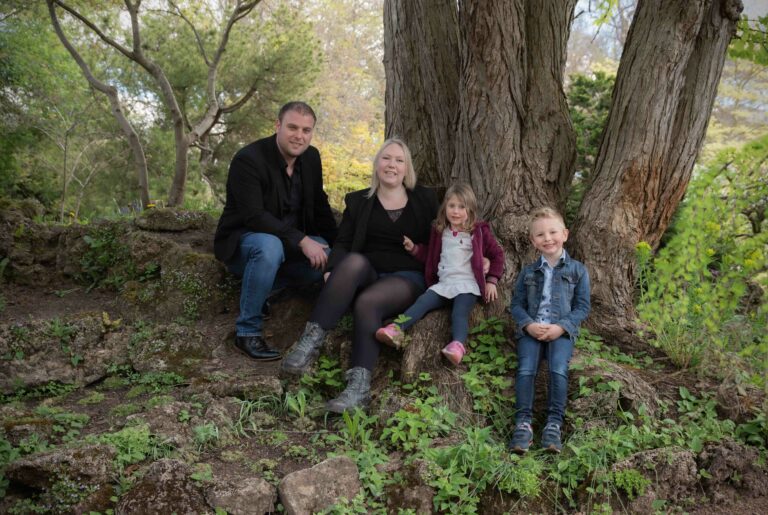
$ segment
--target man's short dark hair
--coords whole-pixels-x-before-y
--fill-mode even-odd
[[[282,122],[284,115],[289,111],[295,111],[303,115],[311,115],[316,124],[317,118],[314,111],[307,103],[300,101],[292,101],[282,106],[279,112],[278,116],[278,120]]]

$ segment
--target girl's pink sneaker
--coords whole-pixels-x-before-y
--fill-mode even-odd
[[[441,352],[452,364],[457,365],[461,363],[463,357],[466,353],[466,350],[463,344],[459,341],[454,340],[444,347]]]
[[[391,323],[386,326],[381,328],[376,331],[375,336],[376,340],[383,344],[387,345],[394,348],[399,349],[403,346],[404,340],[404,334],[396,324]]]

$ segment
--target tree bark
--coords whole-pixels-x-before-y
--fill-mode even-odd
[[[443,0],[431,2],[428,10],[422,1],[388,0],[385,4],[385,69],[387,81],[386,110],[386,134],[402,136],[412,148],[420,181],[434,186],[446,186],[455,181],[469,182],[477,195],[482,217],[491,220],[495,231],[507,251],[507,279],[513,277],[524,260],[531,256],[528,238],[527,215],[532,208],[545,204],[563,207],[575,157],[575,138],[570,122],[562,81],[567,41],[576,0],[517,1],[509,2]]]
[[[385,1],[385,69],[387,80],[387,134],[401,134],[419,157],[417,172],[425,183],[443,186],[458,179],[470,183],[477,194],[482,216],[490,219],[507,255],[506,286],[514,278],[522,263],[534,257],[528,238],[528,213],[537,206],[550,205],[563,210],[573,171],[575,141],[563,89],[566,48],[576,0],[520,0],[501,2],[486,0],[436,1],[426,10],[422,2]],[[568,248],[591,269],[593,290],[592,328],[621,340],[632,340],[635,245],[642,240],[656,247],[685,191],[706,130],[726,52],[742,7],[741,0],[695,0],[688,2],[639,1],[621,61],[611,109],[591,183],[573,227]],[[451,72],[455,65],[455,46],[459,62],[456,80]],[[435,131],[436,120],[449,130]]]
[[[385,131],[387,137],[400,137],[408,144],[413,154],[413,162],[421,183],[434,186],[445,185],[452,170],[455,152],[453,141],[458,119],[457,106],[459,94],[459,70],[458,13],[455,0],[386,0],[384,6],[384,62],[387,84],[385,102]]]
[[[627,40],[618,73],[610,111],[591,183],[580,208],[573,232],[573,249],[576,256],[588,265],[592,281],[593,311],[589,325],[605,335],[630,326],[634,318],[634,294],[636,269],[635,248],[642,240],[656,248],[684,194],[691,176],[695,160],[702,144],[729,42],[733,35],[742,7],[740,0],[703,0],[674,3],[651,0],[639,2]]]

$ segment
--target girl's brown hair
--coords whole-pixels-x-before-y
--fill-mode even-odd
[[[471,233],[474,229],[477,221],[477,201],[474,193],[470,186],[464,183],[456,183],[448,188],[445,194],[436,219],[434,224],[437,231],[441,233],[446,227],[450,227],[450,222],[447,217],[446,212],[447,204],[450,199],[455,196],[459,201],[463,203],[467,211],[468,218],[464,228],[466,231]]]

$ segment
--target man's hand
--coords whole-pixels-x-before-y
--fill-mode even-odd
[[[497,299],[497,288],[496,284],[492,283],[486,282],[485,287],[485,298],[486,302],[490,302]]]
[[[412,253],[415,247],[414,243],[411,239],[404,235],[403,238],[403,245],[405,249],[407,252]]]
[[[323,275],[323,281],[326,282],[327,282],[329,275],[330,277],[330,272],[325,272]]]
[[[325,250],[329,246],[324,244],[319,243],[307,236],[305,236],[299,243],[300,248],[309,261],[312,267],[318,270],[322,270],[325,266],[327,262],[327,257]]]

